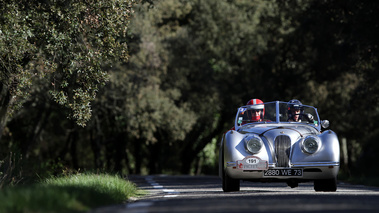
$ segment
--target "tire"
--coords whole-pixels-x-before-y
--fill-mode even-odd
[[[298,187],[299,183],[294,181],[288,181],[287,184],[289,187],[294,188]]]
[[[236,179],[234,179],[228,176],[226,172],[224,170],[223,174],[224,172],[222,183],[223,191],[226,192],[240,191],[240,180]]]
[[[222,151],[222,162],[223,160],[222,169],[222,188],[224,192],[227,192],[240,191],[240,180],[238,179],[234,179],[228,176],[224,168],[224,156]]]
[[[314,180],[314,190],[317,191],[331,192],[335,192],[337,189],[337,179],[335,178],[331,178],[333,179],[326,179],[318,180]]]

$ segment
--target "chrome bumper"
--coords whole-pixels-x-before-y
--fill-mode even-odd
[[[247,180],[252,179],[250,180],[257,179],[302,179],[310,180],[319,179],[328,179],[337,177],[340,165],[339,162],[322,162],[302,163],[290,164],[290,167],[278,167],[274,164],[269,164],[269,169],[303,169],[303,176],[263,176],[265,170],[242,170],[237,168],[236,162],[227,162],[226,165],[225,171],[228,175],[230,177],[234,179],[243,179]]]

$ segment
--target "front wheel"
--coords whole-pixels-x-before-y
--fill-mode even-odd
[[[223,173],[222,184],[223,191],[226,192],[240,191],[240,180],[229,177],[225,171],[224,169]]]
[[[225,167],[224,160],[224,145],[222,151],[221,155],[222,165],[221,164],[222,174],[222,188],[224,192],[227,192],[240,191],[240,180],[236,179],[234,179],[228,176],[227,172],[225,170],[224,165]]]
[[[315,191],[335,192],[337,189],[337,179],[335,178],[331,178],[333,179],[328,179],[314,180],[314,187]]]

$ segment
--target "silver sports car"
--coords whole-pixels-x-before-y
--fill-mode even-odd
[[[289,102],[275,101],[259,104],[242,106],[238,109],[235,120],[235,126],[223,135],[220,146],[219,165],[219,175],[222,179],[222,187],[224,192],[240,191],[240,180],[264,182],[276,181],[285,182],[292,188],[297,187],[300,182],[304,182],[313,181],[315,191],[336,191],[337,187],[337,174],[339,170],[340,162],[340,153],[339,142],[336,134],[331,130],[323,130],[329,127],[329,120],[320,120],[316,107],[301,105],[297,106],[295,114],[291,114],[291,107]],[[262,113],[258,120],[255,116],[254,118],[254,113]]]

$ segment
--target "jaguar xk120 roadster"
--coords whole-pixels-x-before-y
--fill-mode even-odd
[[[285,182],[292,188],[297,187],[300,182],[314,182],[314,187],[315,191],[337,191],[337,175],[340,165],[340,149],[337,135],[331,130],[325,129],[329,127],[329,120],[320,120],[316,107],[311,106],[281,101],[275,101],[258,104],[253,104],[240,107],[236,114],[234,127],[223,135],[220,146],[219,165],[219,175],[222,180],[222,187],[224,192],[240,191],[240,180],[249,181],[265,182],[276,181]]]

